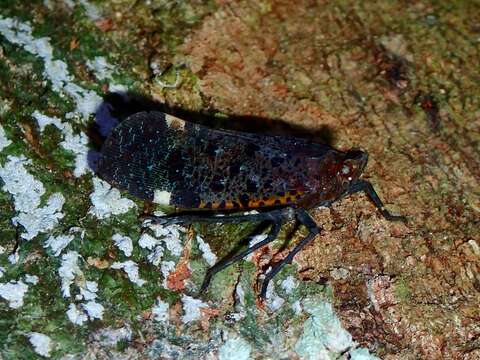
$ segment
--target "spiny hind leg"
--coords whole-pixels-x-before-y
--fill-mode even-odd
[[[300,209],[297,213],[297,220],[305,226],[306,226],[309,232],[290,252],[286,257],[274,265],[271,269],[265,276],[260,293],[260,298],[264,300],[265,299],[269,283],[272,279],[286,264],[290,264],[297,253],[301,250],[309,243],[313,240],[320,231],[320,229],[313,219],[306,210]]]
[[[207,288],[213,276],[224,269],[245,257],[256,250],[268,244],[276,239],[283,223],[283,219],[278,219],[273,222],[272,227],[267,237],[263,240],[251,246],[245,250],[235,255],[223,258],[217,263],[215,265],[208,269],[201,287],[200,292],[204,292]]]
[[[184,225],[196,222],[207,223],[224,223],[249,222],[263,222],[265,221],[273,223],[270,231],[265,239],[253,245],[240,253],[229,256],[221,260],[207,271],[205,278],[200,291],[202,292],[206,290],[213,276],[224,269],[245,257],[254,251],[268,244],[276,239],[283,223],[294,219],[297,210],[293,208],[288,207],[286,208],[278,209],[256,214],[216,216],[212,214],[176,214],[159,217],[157,216],[145,216],[143,220],[150,220],[150,223],[165,225],[180,224]]]

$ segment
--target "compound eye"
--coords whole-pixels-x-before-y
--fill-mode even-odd
[[[351,182],[353,178],[352,175],[352,168],[350,164],[346,164],[344,165],[343,166],[341,172],[343,176],[347,178],[348,182]]]

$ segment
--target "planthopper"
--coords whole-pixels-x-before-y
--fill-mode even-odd
[[[162,217],[149,217],[153,222],[163,224],[187,224],[195,222],[220,223],[233,223],[245,221],[272,223],[268,235],[264,240],[238,253],[221,260],[207,271],[202,288],[206,289],[213,275],[256,250],[275,240],[283,223],[296,219],[310,231],[281,261],[277,262],[265,276],[260,293],[260,298],[265,298],[268,284],[284,265],[290,263],[296,254],[319,234],[321,230],[307,211],[318,206],[328,206],[344,196],[358,192],[365,192],[383,216],[389,221],[406,220],[403,216],[392,215],[385,207],[370,183],[360,178],[368,160],[368,154],[360,150],[339,151],[327,145],[302,139],[214,129],[195,123],[189,122],[161,112],[140,112],[129,117],[114,129],[104,143],[97,169],[99,176],[114,186],[142,199],[175,208],[175,213]],[[258,210],[255,214],[237,215],[244,210]],[[214,216],[223,212],[226,216]]]

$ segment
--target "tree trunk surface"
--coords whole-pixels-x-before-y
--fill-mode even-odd
[[[66,62],[73,82],[102,96],[114,116],[162,106],[180,117],[217,119],[232,128],[253,128],[268,133],[307,136],[341,149],[360,148],[369,153],[369,162],[363,177],[372,183],[390,212],[407,216],[407,223],[385,221],[365,195],[356,194],[310,212],[323,231],[274,282],[282,305],[260,306],[255,300],[254,282],[273,262],[284,257],[304,232],[288,225],[279,238],[292,240],[255,253],[251,261],[224,271],[203,298],[195,293],[207,268],[196,240],[200,234],[218,256],[224,255],[252,228],[230,225],[218,229],[197,225],[184,233],[183,246],[177,253],[163,244],[174,268],[166,278],[161,266],[147,261],[148,251],[140,247],[141,221],[136,217],[149,208],[138,200],[129,213],[102,219],[91,214],[92,172],[75,176],[75,152],[61,147],[62,133],[50,126],[42,130],[32,114],[37,111],[72,125],[74,135],[87,134],[90,149],[95,149],[95,114],[79,117],[78,100],[64,87],[60,92],[47,72],[46,59],[9,38],[4,22],[0,36],[1,124],[11,143],[0,152],[0,169],[5,169],[10,157],[23,155],[31,161],[26,170],[45,185],[42,207],[51,193],[60,192],[65,196],[64,216],[56,225],[28,241],[18,236],[24,229],[11,223],[18,214],[14,195],[4,186],[0,196],[0,232],[2,285],[37,274],[40,283],[30,286],[22,307],[14,309],[0,298],[2,356],[6,359],[32,348],[31,331],[48,335],[54,344],[50,356],[123,356],[127,358],[234,358],[229,347],[237,348],[236,358],[285,358],[322,359],[331,356],[357,356],[353,349],[364,349],[372,359],[480,359],[480,96],[480,5],[474,1],[213,1],[160,1],[142,2],[118,0],[110,2],[38,2],[0,5],[0,17],[30,24],[33,39],[49,38],[54,58]],[[70,304],[83,307],[75,296],[81,276],[73,274],[70,299],[60,293],[62,256],[73,250],[79,253],[83,281],[94,280],[99,286],[96,299],[104,308],[104,317],[76,325],[65,316]],[[353,337],[349,346],[336,348],[315,338],[327,352],[304,350],[310,325],[322,317],[304,303],[307,298],[330,303],[342,329]],[[49,237],[70,234],[73,227],[82,229],[62,253],[55,255],[45,244]],[[146,284],[141,286],[111,264],[134,259]],[[130,259],[111,238],[118,233],[133,238],[134,248]],[[156,322],[152,307],[157,299],[169,304],[169,322]],[[195,321],[187,322],[189,296],[204,302]],[[122,328],[127,335],[112,348],[101,335]],[[120,107],[110,93],[121,87],[131,93]],[[110,64],[103,71],[91,64],[101,56]],[[297,289],[288,295],[286,279],[295,281]],[[16,264],[7,259],[12,253],[21,256]],[[294,306],[303,307],[303,311],[291,312]]]

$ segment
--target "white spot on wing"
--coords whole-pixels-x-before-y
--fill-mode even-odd
[[[170,204],[171,194],[170,192],[162,190],[155,190],[154,193],[154,198],[153,202],[157,204],[164,205],[168,205]]]
[[[178,118],[168,114],[165,114],[165,120],[167,124],[168,127],[171,127],[180,130],[184,130],[185,124],[186,123],[182,120]]]

